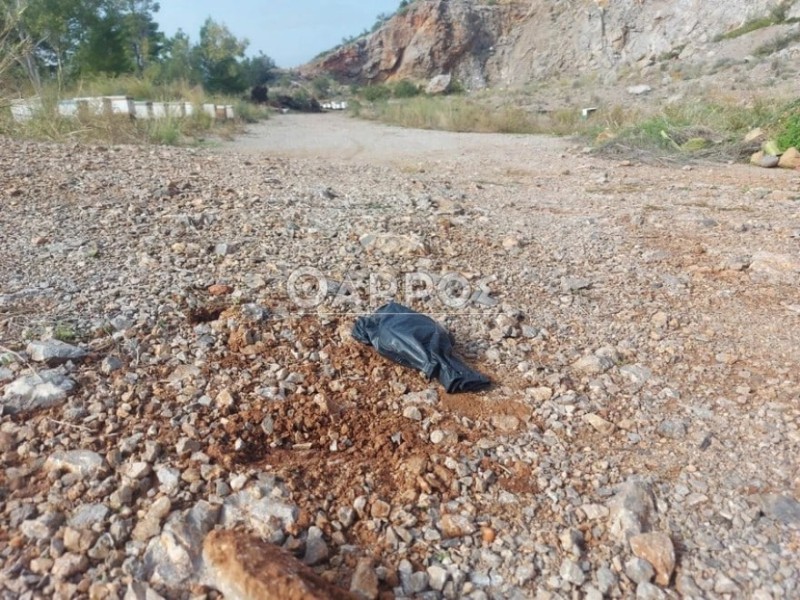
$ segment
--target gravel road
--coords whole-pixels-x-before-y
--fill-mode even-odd
[[[0,259],[0,594],[4,598],[214,598],[241,585],[262,591],[286,574],[280,598],[790,598],[798,593],[800,543],[800,173],[735,164],[670,168],[592,157],[565,140],[526,136],[472,135],[404,130],[327,115],[281,115],[214,149],[51,145],[0,139],[0,235],[5,247]],[[354,320],[390,295],[435,317],[452,332],[463,359],[495,381],[485,392],[449,395],[438,384],[385,360],[349,336]]]
[[[548,151],[557,153],[565,151],[568,146],[562,139],[542,136],[459,133],[440,131],[420,131],[355,119],[342,112],[330,112],[318,114],[296,114],[278,115],[270,120],[249,127],[247,133],[221,145],[221,149],[226,152],[261,153],[267,152],[287,157],[376,165],[388,165],[405,169],[459,160],[479,160],[486,166],[505,168],[527,165],[541,152]]]

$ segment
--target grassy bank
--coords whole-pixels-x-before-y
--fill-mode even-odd
[[[546,134],[575,137],[584,144],[596,146],[600,152],[610,155],[642,155],[661,158],[707,158],[725,160],[741,160],[754,151],[754,143],[744,143],[743,138],[751,130],[760,126],[771,137],[787,139],[786,130],[796,126],[799,102],[788,104],[765,100],[752,100],[746,103],[724,98],[680,102],[652,108],[600,104],[595,112],[584,116],[578,107],[545,112],[524,109],[524,98],[511,96],[503,98],[490,93],[473,97],[459,96],[430,97],[424,96],[386,101],[354,103],[352,110],[355,116],[405,127],[463,132],[534,134]]]

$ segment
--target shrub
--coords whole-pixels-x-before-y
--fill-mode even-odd
[[[419,95],[421,91],[419,86],[408,80],[401,80],[396,83],[393,88],[393,94],[395,98],[410,98]]]
[[[330,93],[331,88],[332,84],[332,80],[327,76],[318,76],[313,80],[311,84],[314,91],[317,96],[322,98],[326,98]]]
[[[781,131],[777,136],[776,140],[781,151],[784,151],[790,147],[800,149],[800,107],[797,107],[795,112],[788,117],[783,124]]]
[[[365,100],[372,102],[374,102],[388,99],[392,93],[389,87],[383,84],[377,84],[375,85],[370,85],[363,88],[362,93]]]

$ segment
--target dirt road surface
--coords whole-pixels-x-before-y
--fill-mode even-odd
[[[265,153],[296,158],[308,158],[376,165],[390,165],[403,168],[464,160],[479,160],[486,164],[506,168],[522,165],[530,166],[537,155],[545,151],[556,154],[566,151],[569,145],[564,139],[541,136],[459,133],[440,131],[420,131],[355,119],[342,112],[329,112],[320,114],[285,114],[249,127],[247,133],[221,146],[225,151],[253,153]]]
[[[360,598],[787,598],[797,594],[800,541],[800,173],[731,163],[667,167],[593,157],[566,139],[412,131],[357,121],[340,114],[289,115],[253,127],[248,135],[214,149],[63,146],[0,140],[0,238],[5,242],[0,262],[0,514],[0,588],[4,597],[131,597],[213,598],[229,585],[269,590],[269,582],[241,582],[241,577],[293,572],[285,555],[266,567],[263,542],[280,545],[326,580],[304,571],[306,580],[350,590]],[[458,353],[495,383],[484,392],[451,395],[418,374],[390,363],[350,337],[356,317],[377,307],[385,292],[436,318],[453,333]],[[237,533],[208,537],[207,555],[220,558],[208,571],[202,542],[214,527]],[[240,549],[242,557],[229,557],[215,539]]]

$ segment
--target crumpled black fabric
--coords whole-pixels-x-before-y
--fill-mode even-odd
[[[376,310],[373,314],[360,317],[356,320],[352,333],[355,339],[365,344],[373,346],[380,354],[402,365],[420,370],[430,379],[435,376],[449,393],[481,390],[491,383],[489,379],[480,373],[471,369],[453,354],[453,340],[449,332],[431,318],[395,302],[391,302]]]

